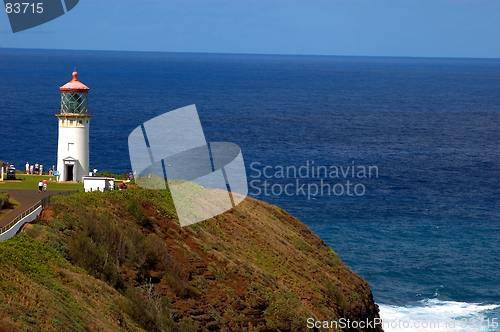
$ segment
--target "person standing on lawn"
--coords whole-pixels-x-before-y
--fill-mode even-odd
[[[30,166],[28,161],[25,166],[26,172],[27,176],[28,175],[30,171]]]
[[[43,188],[43,182],[41,181],[40,180],[38,184],[39,192],[40,193],[41,193]]]
[[[48,183],[47,179],[45,179],[42,181],[43,185],[43,191],[46,192],[47,188],[47,183]]]

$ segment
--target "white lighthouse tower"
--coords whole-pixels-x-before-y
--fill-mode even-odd
[[[82,178],[89,175],[89,124],[92,116],[88,111],[88,87],[77,80],[77,72],[72,72],[73,78],[71,81],[60,87],[61,93],[61,109],[60,114],[56,114],[59,123],[58,142],[57,170],[59,173],[58,181],[74,181],[83,182]]]

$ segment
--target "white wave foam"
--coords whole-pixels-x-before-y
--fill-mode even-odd
[[[449,301],[441,301],[437,299],[427,299],[421,301],[418,305],[401,307],[397,306],[378,304],[380,309],[380,315],[384,323],[384,331],[389,332],[409,331],[414,332],[445,331],[450,331],[461,332],[472,331],[476,332],[483,331],[500,331],[500,328],[492,328],[492,318],[498,317],[495,321],[500,324],[500,317],[497,312],[495,315],[488,315],[492,310],[500,308],[500,305],[483,305],[475,303],[469,303]],[[467,325],[460,320],[464,318],[467,318]],[[486,320],[489,318],[490,329]],[[478,326],[482,319],[481,327]],[[430,322],[438,322],[439,324]],[[455,321],[455,326],[452,325]]]

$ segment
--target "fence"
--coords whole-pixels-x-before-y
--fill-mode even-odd
[[[24,218],[29,215],[40,207],[42,208],[48,205],[53,194],[42,199],[38,202],[23,212],[7,225],[3,227],[0,228],[0,236],[3,234],[7,232],[11,229],[19,222]],[[62,195],[67,195],[77,191],[79,190],[75,191],[66,191],[60,192],[57,194]]]

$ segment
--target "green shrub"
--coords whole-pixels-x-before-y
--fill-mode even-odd
[[[169,302],[162,297],[157,296],[153,286],[141,290],[131,287],[127,288],[125,295],[127,301],[123,302],[121,306],[130,316],[132,318],[147,331],[192,332],[196,331],[195,327],[190,321],[186,320],[176,323],[171,317],[170,313],[164,304]]]
[[[290,331],[304,331],[304,324],[301,318],[301,313],[299,312],[301,305],[299,301],[292,292],[281,290],[277,292],[276,291],[274,299],[266,311],[274,315],[280,323],[282,325],[286,327]]]
[[[5,207],[9,205],[9,203],[10,193],[6,191],[0,191],[0,210]]]
[[[40,235],[43,230],[43,226],[36,224],[34,224],[33,227],[27,228],[26,231],[25,231],[28,236],[34,239],[35,239]]]
[[[149,234],[146,239],[145,248],[146,246],[146,260],[149,266],[158,268],[164,270],[172,267],[173,264],[172,259],[163,241],[155,234]]]
[[[344,295],[340,288],[335,285],[329,281],[325,283],[325,289],[326,295],[336,303],[337,303],[343,312],[343,313],[347,313],[349,310],[349,305],[346,300]]]
[[[303,241],[299,239],[293,239],[293,244],[295,248],[303,252],[303,253],[307,255],[309,252],[310,254],[311,249],[310,245]]]
[[[110,285],[117,289],[124,289],[125,285],[122,277],[118,270],[116,265],[113,261],[113,257],[102,242],[101,243],[93,240],[86,232],[78,232],[68,244],[67,250],[70,260],[75,264],[85,269],[90,274],[106,282]]]
[[[103,177],[109,177],[117,179],[125,180],[129,179],[130,175],[129,173],[124,173],[120,175],[111,173],[112,172],[106,171],[105,172],[97,173],[96,176]]]
[[[135,198],[130,198],[132,199],[129,199],[126,205],[126,209],[129,214],[133,217],[136,222],[144,227],[149,228],[151,228],[152,224],[151,219],[146,215],[144,211],[141,203]]]

